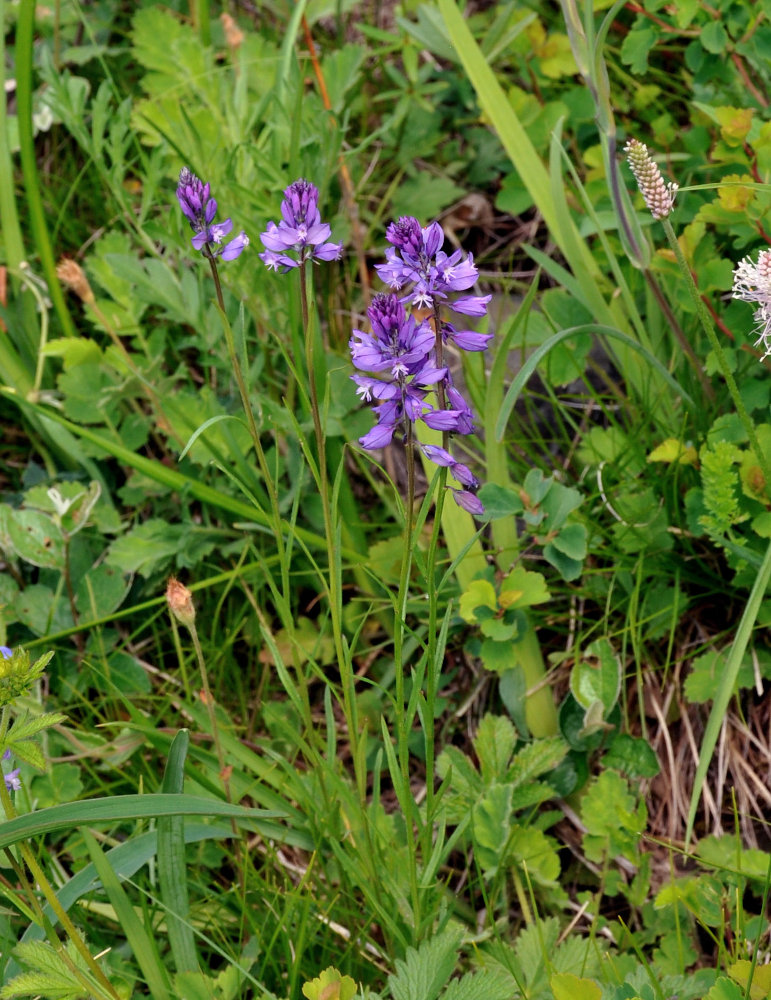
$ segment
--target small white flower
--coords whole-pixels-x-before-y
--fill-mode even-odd
[[[754,315],[758,326],[755,332],[758,338],[755,343],[756,347],[762,344],[764,352],[761,361],[771,354],[771,250],[760,251],[756,264],[749,256],[740,261],[734,270],[733,281],[733,297],[740,300],[755,303],[759,306]]]

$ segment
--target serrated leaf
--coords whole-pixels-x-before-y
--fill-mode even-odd
[[[396,973],[387,979],[393,1000],[435,1000],[441,990],[449,980],[455,968],[458,948],[462,937],[462,930],[457,927],[449,927],[442,932],[422,942],[418,949],[409,947],[404,960],[395,959]]]
[[[483,780],[486,784],[505,775],[513,752],[517,742],[517,733],[511,721],[507,717],[486,714],[480,723],[473,745],[479,761]]]
[[[621,57],[623,62],[628,65],[633,73],[642,75],[648,71],[648,55],[658,39],[657,33],[651,28],[644,28],[631,30],[626,36],[621,48]]]
[[[514,826],[511,831],[507,859],[515,862],[518,866],[526,868],[529,877],[539,884],[548,887],[555,885],[560,874],[561,867],[557,849],[557,842],[535,827]]]
[[[494,783],[489,786],[472,811],[472,824],[471,828],[475,851],[475,857],[486,876],[492,876],[498,871],[508,839],[512,812],[512,786]]]
[[[745,993],[743,989],[734,982],[725,977],[721,976],[715,982],[703,999],[704,1000],[744,1000]]]
[[[516,788],[550,771],[560,763],[568,752],[568,747],[564,740],[558,736],[537,739],[527,744],[517,752],[506,774],[506,780]]]
[[[583,838],[584,849],[588,858],[597,863],[605,858],[620,855],[630,858],[636,857],[648,813],[642,800],[637,806],[626,781],[614,771],[605,771],[592,781],[583,796],[581,807],[581,813],[586,832]]]
[[[30,738],[43,730],[66,721],[67,717],[59,713],[46,713],[36,716],[32,716],[26,712],[17,718],[7,736],[7,744],[12,746],[15,742]]]

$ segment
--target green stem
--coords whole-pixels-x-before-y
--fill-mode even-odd
[[[359,738],[358,718],[354,693],[354,677],[349,657],[344,647],[342,620],[342,583],[340,567],[340,547],[338,533],[338,519],[333,516],[330,500],[325,434],[319,401],[316,365],[316,349],[319,336],[318,324],[311,321],[309,287],[312,291],[312,272],[305,261],[301,261],[299,267],[302,318],[305,346],[305,354],[311,410],[317,449],[318,464],[316,480],[320,492],[327,548],[328,576],[327,586],[330,616],[343,696],[343,706],[352,746],[357,749]],[[353,756],[356,781],[361,803],[366,800],[366,774],[359,765],[360,755],[355,751]]]
[[[420,910],[420,897],[417,874],[417,851],[415,833],[415,804],[410,785],[409,750],[409,738],[411,723],[405,700],[404,654],[403,649],[405,632],[414,539],[415,474],[415,444],[413,423],[407,419],[406,459],[407,463],[407,492],[404,525],[404,543],[395,611],[394,632],[394,654],[395,686],[394,693],[397,754],[401,779],[400,803],[404,816],[405,832],[409,861],[410,889],[412,900],[414,928],[419,929],[421,923]],[[431,779],[427,778],[427,789]]]

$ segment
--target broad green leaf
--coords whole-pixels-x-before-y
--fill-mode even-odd
[[[59,529],[50,516],[36,510],[14,509],[3,505],[0,525],[0,540],[3,544],[3,548],[9,549],[23,561],[42,568],[51,568],[60,570],[64,569],[64,540]]]
[[[651,778],[660,772],[659,762],[654,750],[644,738],[636,738],[626,733],[617,733],[613,738],[607,751],[602,760],[603,766],[619,770],[631,778]]]
[[[487,608],[497,612],[498,602],[494,586],[488,580],[480,579],[472,581],[466,590],[461,596],[459,604],[459,611],[464,620],[471,623],[477,622],[476,611],[480,608]]]
[[[550,984],[555,1000],[601,1000],[602,990],[598,984],[592,980],[580,978],[570,973],[555,973],[550,978]]]
[[[335,967],[328,967],[317,977],[311,981],[305,983],[302,988],[302,994],[309,1000],[352,1000],[356,992],[356,982],[349,976],[343,976]]]
[[[771,965],[756,965],[753,972],[750,960],[743,959],[736,962],[727,969],[729,975],[746,991],[747,986],[750,982],[750,975],[752,971],[752,976],[749,994],[750,1000],[765,1000],[771,992]]]
[[[588,709],[593,702],[599,700],[607,714],[614,706],[619,696],[621,680],[621,666],[619,660],[607,639],[603,638],[595,641],[587,648],[583,657],[572,669],[570,679],[570,688],[573,695],[579,703]]]
[[[500,586],[499,601],[502,608],[513,608],[526,607],[545,602],[550,599],[550,594],[544,577],[539,573],[528,571],[520,564],[503,579]]]

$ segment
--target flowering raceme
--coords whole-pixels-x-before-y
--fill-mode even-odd
[[[443,308],[474,317],[484,316],[491,296],[457,295],[474,286],[479,274],[471,255],[458,250],[449,256],[441,250],[445,234],[437,221],[422,229],[414,217],[403,217],[387,226],[386,263],[375,266],[380,277],[394,291],[376,296],[368,312],[372,333],[355,330],[349,344],[354,366],[360,370],[374,373],[378,376],[352,375],[358,393],[365,401],[378,400],[372,409],[378,419],[374,428],[359,441],[364,448],[373,449],[388,446],[398,425],[406,435],[408,423],[420,420],[433,429],[448,433],[469,434],[474,430],[472,411],[454,383],[449,369],[443,362],[443,348],[448,344],[465,351],[484,351],[492,335],[459,329],[440,315]],[[462,489],[451,488],[456,504],[473,514],[481,514],[485,509],[475,493],[480,483],[464,464],[456,461],[446,449],[429,444],[421,447],[428,460],[447,469]],[[420,322],[405,312],[405,305],[430,311],[433,324],[426,320]],[[426,401],[432,391],[440,406]]]
[[[227,261],[236,259],[250,242],[248,237],[243,230],[233,239],[223,245],[223,240],[231,232],[233,224],[230,218],[221,223],[213,223],[218,208],[216,200],[210,197],[210,184],[204,183],[186,167],[182,167],[179,177],[179,182],[176,193],[179,203],[195,234],[192,238],[193,247],[207,257],[212,258],[220,257]]]
[[[740,300],[755,303],[759,306],[754,315],[758,326],[755,332],[758,337],[755,346],[763,345],[762,360],[771,355],[771,250],[762,250],[758,255],[756,264],[749,256],[743,259],[736,267],[733,274],[733,297]]]
[[[329,242],[331,231],[329,224],[321,222],[318,206],[319,191],[313,184],[301,178],[285,189],[281,209],[282,218],[277,226],[272,220],[267,224],[267,228],[260,238],[266,250],[258,255],[268,268],[284,273],[311,260],[329,261],[338,259],[342,253],[342,244]],[[297,257],[290,256],[288,251],[293,252]]]

